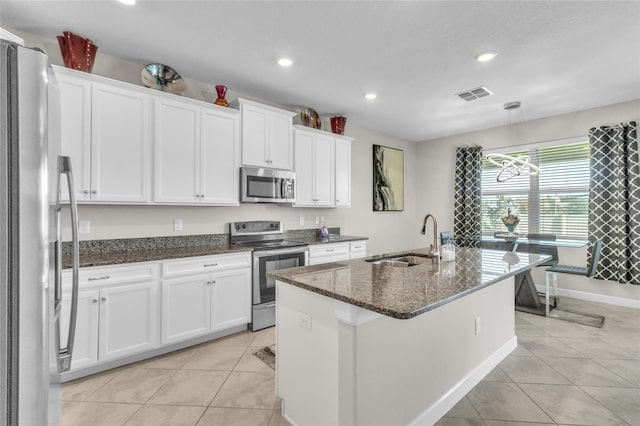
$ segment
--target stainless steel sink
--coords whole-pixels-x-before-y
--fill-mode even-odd
[[[382,264],[390,266],[403,267],[408,267],[426,263],[432,263],[433,259],[429,255],[417,253],[405,253],[407,254],[394,255],[386,257],[381,257],[369,259],[366,259],[367,262],[375,264]]]

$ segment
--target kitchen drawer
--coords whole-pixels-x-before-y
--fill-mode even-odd
[[[367,257],[366,256],[366,241],[355,241],[350,243],[350,259],[354,259]]]
[[[344,254],[348,255],[350,250],[349,243],[334,243],[332,244],[327,244],[313,245],[309,247],[309,256],[331,256]]]
[[[309,247],[309,265],[348,260],[350,256],[350,248],[349,243],[333,243],[329,244],[313,245]]]
[[[221,255],[191,258],[184,260],[176,260],[166,261],[162,263],[162,275],[164,278],[207,272],[213,272],[241,268],[251,268],[251,252],[243,252],[241,253],[234,253]]]
[[[159,264],[154,262],[139,263],[113,266],[108,266],[80,268],[79,273],[79,281],[80,285],[85,287],[89,286],[134,283],[157,279],[159,276]],[[70,287],[72,283],[72,269],[64,269],[62,276],[62,281],[63,287]]]

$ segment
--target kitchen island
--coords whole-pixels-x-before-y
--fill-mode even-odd
[[[390,256],[288,269],[269,273],[277,282],[276,374],[277,394],[283,399],[283,415],[294,425],[432,425],[454,405],[518,345],[514,330],[514,276],[549,259],[547,255],[469,248],[457,248],[455,261],[437,264],[426,262],[407,267],[379,260]],[[427,250],[411,250],[418,255],[425,255]]]

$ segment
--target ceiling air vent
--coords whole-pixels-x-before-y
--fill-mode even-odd
[[[466,101],[470,101],[478,99],[484,97],[489,96],[494,94],[485,87],[481,86],[481,87],[476,88],[461,92],[455,95]]]

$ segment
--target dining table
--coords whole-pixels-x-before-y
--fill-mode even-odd
[[[557,263],[558,259],[558,248],[578,248],[583,247],[587,244],[587,240],[555,239],[543,239],[529,238],[525,235],[521,235],[509,233],[497,233],[494,235],[484,235],[480,237],[480,247],[490,249],[502,250],[511,252],[517,255],[518,252],[523,252],[543,254],[547,254],[551,256],[551,260],[538,267],[549,267]],[[531,274],[531,269],[515,275],[515,306],[516,310],[544,316],[546,316],[545,309],[545,305],[540,295],[537,290]]]

